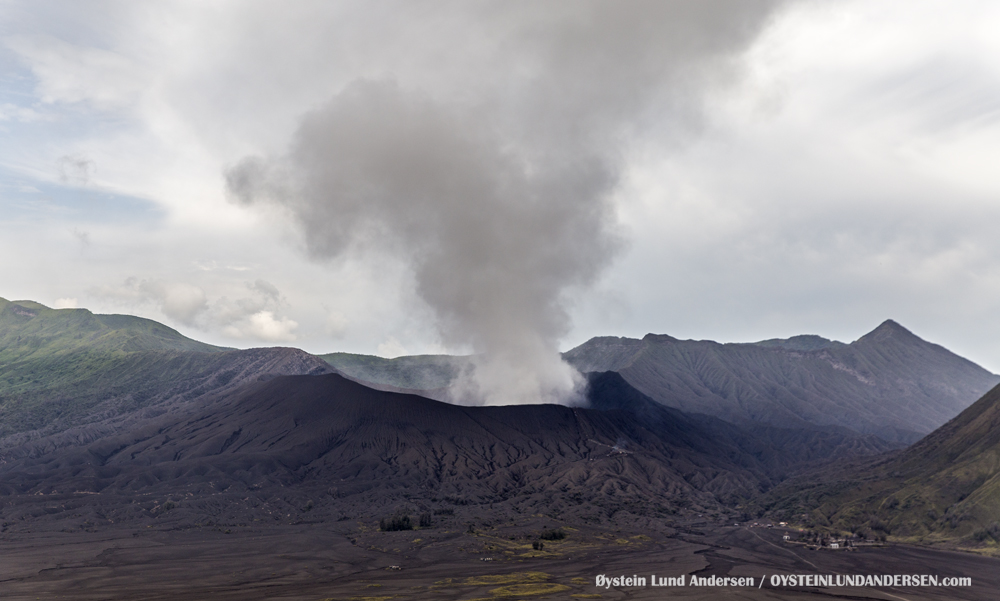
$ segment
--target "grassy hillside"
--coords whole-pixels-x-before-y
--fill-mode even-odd
[[[790,480],[771,493],[771,510],[792,515],[804,510],[819,525],[841,530],[880,532],[896,539],[919,542],[958,542],[1000,552],[1000,394],[999,385],[954,419],[905,451],[875,460],[862,461],[830,471]]]
[[[151,320],[126,315],[96,315],[85,309],[52,309],[35,302],[0,299],[0,435],[42,427],[56,419],[80,415],[99,402],[131,391],[138,395],[159,383],[172,381],[190,371],[201,372],[197,357],[217,354],[226,349],[194,341],[168,327]]]
[[[152,320],[126,315],[96,315],[85,309],[52,309],[31,301],[10,301],[0,298],[0,365],[83,350],[106,352],[131,352],[157,350],[215,352],[227,350],[186,338],[175,330]]]
[[[361,381],[413,390],[433,390],[447,387],[457,376],[467,363],[467,358],[447,355],[426,355],[406,356],[390,359],[368,355],[345,353],[330,353],[319,356],[343,374]]]
[[[85,309],[51,309],[35,302],[0,300],[0,449],[17,449],[16,453],[41,453],[46,445],[73,444],[105,435],[115,428],[109,421],[146,418],[147,408],[154,407],[153,414],[276,375],[329,373],[328,364],[300,350],[288,348],[228,349],[197,342],[153,320],[123,315],[96,315]],[[58,434],[64,437],[58,442],[44,437]]]

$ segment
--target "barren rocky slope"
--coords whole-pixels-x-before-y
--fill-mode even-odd
[[[161,516],[166,503],[178,524],[247,523],[279,515],[300,520],[306,507],[311,520],[334,521],[343,516],[374,515],[404,501],[433,512],[457,505],[495,506],[518,513],[541,511],[600,521],[624,511],[630,514],[667,516],[681,510],[705,510],[757,496],[810,454],[793,435],[774,433],[771,438],[747,432],[714,417],[690,415],[657,404],[628,385],[617,373],[591,374],[590,408],[554,406],[460,407],[416,396],[373,390],[337,375],[277,377],[200,401],[198,410],[169,412],[89,443],[51,449],[42,438],[32,454],[8,453],[0,459],[0,492],[5,498],[2,519],[16,526],[90,528],[106,521],[147,521]],[[859,440],[831,433],[816,433],[808,445],[819,459]]]
[[[793,428],[808,424],[845,427],[861,433],[873,433],[889,441],[913,442],[949,420],[999,382],[1000,377],[936,344],[926,342],[890,319],[850,345],[810,336],[748,344],[721,344],[710,341],[679,340],[669,336],[650,334],[641,339],[597,337],[563,354],[567,361],[582,371],[616,370],[635,387],[660,403],[686,411],[711,414],[735,423],[760,422]]]
[[[742,344],[722,344],[711,341],[679,340],[667,335],[649,334],[642,339],[597,337],[563,354],[566,361],[582,372],[618,371],[634,386],[661,404],[694,413],[705,413],[739,424],[769,424],[788,428],[839,427],[909,445],[959,413],[998,382],[1000,377],[934,343],[926,342],[890,319],[850,345],[811,335]],[[447,399],[446,388],[463,369],[471,369],[469,358],[438,355],[406,356],[393,359],[333,352],[322,357],[342,373],[358,381],[391,390],[421,390],[425,396]]]

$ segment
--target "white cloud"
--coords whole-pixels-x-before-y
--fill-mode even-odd
[[[280,291],[271,283],[261,279],[243,283],[242,292],[247,295],[234,298],[223,296],[213,299],[199,286],[184,282],[171,282],[160,280],[147,280],[130,277],[120,286],[107,285],[90,288],[89,295],[134,310],[152,306],[171,322],[195,328],[203,332],[216,333],[234,340],[262,342],[290,342],[297,339],[295,332],[299,324],[294,320],[279,313],[286,307]]]
[[[394,337],[390,336],[383,342],[378,345],[376,350],[376,354],[382,357],[388,358],[392,358],[408,354],[406,348]]]
[[[291,342],[297,338],[293,332],[299,325],[293,320],[286,318],[278,318],[270,311],[261,311],[250,316],[248,320],[249,327],[241,332],[252,337],[269,342]]]
[[[0,106],[0,121],[15,121],[29,123],[44,120],[48,118],[43,114],[31,108],[19,106],[11,103],[5,103]]]
[[[187,326],[195,326],[198,320],[208,309],[208,301],[206,293],[199,287],[181,282],[168,282],[157,280],[147,280],[130,277],[121,285],[104,285],[90,288],[89,295],[134,309],[137,305],[152,304],[167,318]]]
[[[186,325],[194,325],[197,318],[208,309],[208,297],[200,287],[182,283],[174,284],[155,284],[149,286],[149,293],[157,298],[161,304],[161,310],[169,317]]]
[[[53,304],[53,308],[58,309],[64,309],[77,308],[79,307],[77,298],[60,298],[55,300]]]
[[[87,101],[102,109],[113,109],[134,104],[151,82],[152,73],[134,60],[119,53],[97,48],[73,44],[49,35],[18,35],[7,37],[4,41],[6,46],[18,54],[29,66],[37,78],[37,90],[40,100],[45,103],[71,103]]]

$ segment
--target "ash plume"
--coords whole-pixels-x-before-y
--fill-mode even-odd
[[[434,43],[456,39],[450,64],[420,66],[420,51],[406,61],[387,55],[378,65],[392,76],[355,78],[324,104],[304,116],[285,155],[245,158],[226,172],[228,190],[240,204],[277,206],[299,226],[308,254],[317,261],[387,250],[407,260],[414,273],[417,292],[433,311],[443,343],[475,351],[474,367],[453,387],[456,402],[500,404],[551,402],[574,403],[583,380],[558,354],[558,342],[569,331],[568,298],[594,282],[621,246],[612,198],[621,177],[629,144],[645,127],[669,128],[681,135],[695,129],[700,95],[732,73],[731,59],[755,37],[775,7],[773,2],[689,2],[454,4]],[[483,42],[474,49],[460,47],[472,30]]]

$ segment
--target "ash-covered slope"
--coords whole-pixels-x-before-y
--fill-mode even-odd
[[[760,422],[785,427],[812,425],[845,427],[858,432],[874,434],[891,441],[913,442],[959,413],[1000,381],[996,375],[938,345],[926,342],[891,320],[849,345],[810,335],[750,344],[721,344],[710,341],[683,341],[664,335],[648,335],[641,340],[609,337],[595,338],[563,354],[567,361],[581,371],[617,371],[638,389],[660,403],[689,412],[707,413],[735,423]]]
[[[4,485],[26,493],[51,489],[111,492],[163,486],[173,491],[203,491],[210,481],[250,488],[273,485],[317,484],[325,488],[333,484],[343,496],[375,488],[384,492],[425,489],[444,495],[463,495],[478,499],[497,499],[568,487],[586,495],[603,491],[652,499],[665,495],[739,495],[760,489],[767,470],[752,457],[741,457],[739,446],[729,440],[714,440],[710,431],[682,414],[646,400],[645,415],[638,420],[634,404],[618,407],[614,399],[599,399],[600,410],[552,405],[485,407],[456,406],[416,396],[374,390],[335,374],[318,376],[285,376],[254,384],[187,416],[170,415],[150,422],[144,427],[71,451],[20,460],[18,467],[5,469]]]
[[[190,525],[221,516],[233,523],[296,515],[308,504],[310,520],[322,521],[377,512],[404,500],[428,507],[474,504],[501,504],[510,511],[558,512],[584,519],[602,519],[624,509],[632,514],[663,515],[687,508],[698,511],[757,496],[804,456],[802,448],[778,444],[713,417],[688,415],[659,405],[627,384],[617,373],[590,374],[590,408],[543,405],[492,407],[459,407],[417,396],[374,390],[337,375],[276,377],[203,402],[198,411],[168,413],[129,430],[87,444],[24,455],[0,460],[0,494],[6,495],[4,520],[50,524],[95,524],[93,515],[117,522],[153,519],[161,502],[185,507],[171,516]],[[820,437],[820,443],[833,447],[842,442]]]
[[[1000,389],[999,385],[952,420],[906,450],[892,455],[856,461],[788,481],[771,495],[774,510],[787,512],[810,511],[818,523],[846,530],[868,529],[910,540],[937,541],[962,541],[967,544],[1000,547],[1000,458]]]
[[[661,435],[673,439],[689,438],[693,434],[699,438],[692,440],[692,445],[710,445],[712,452],[721,452],[740,464],[763,466],[770,475],[781,478],[803,467],[850,457],[877,455],[899,447],[873,435],[861,435],[844,428],[809,426],[791,429],[757,423],[738,426],[709,415],[682,412],[659,404],[633,387],[617,372],[592,372],[588,374],[588,398],[591,407],[604,410],[621,409],[632,413],[636,419]],[[677,430],[678,425],[683,425],[684,430]]]

